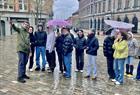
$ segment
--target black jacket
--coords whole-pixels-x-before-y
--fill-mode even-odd
[[[63,49],[62,50],[63,40],[62,34],[61,36],[57,36],[56,38],[56,42],[55,47],[56,47],[56,51],[62,53]]]
[[[63,45],[62,46],[63,50],[63,54],[66,55],[69,53],[71,53],[73,49],[73,40],[70,34],[68,34],[64,36]]]
[[[29,34],[29,35],[31,46],[35,46],[35,37],[33,32]]]
[[[103,50],[104,56],[111,58],[113,58],[114,48],[113,50],[112,46],[114,43],[115,38],[113,37],[109,37],[109,36],[105,38],[103,45]]]
[[[35,32],[35,45],[38,46],[46,46],[47,35],[45,31],[38,31],[40,32]]]
[[[97,51],[99,48],[99,44],[98,40],[95,36],[94,34],[90,34],[88,37],[87,42],[87,47],[88,49],[86,51],[87,54],[97,56]]]
[[[85,48],[86,48],[86,40],[84,36],[80,37],[78,37],[80,36],[76,37],[74,42],[74,46],[77,52],[82,53],[83,53]]]

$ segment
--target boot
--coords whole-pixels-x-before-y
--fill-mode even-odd
[[[133,71],[134,67],[133,65],[130,65],[130,74],[133,75]]]
[[[129,74],[129,64],[126,64],[126,75]]]

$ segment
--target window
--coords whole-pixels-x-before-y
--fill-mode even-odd
[[[122,6],[122,0],[118,0],[118,10],[120,10]]]
[[[134,8],[139,7],[140,7],[140,0],[134,0]]]
[[[93,4],[91,4],[91,14],[93,14]]]
[[[19,9],[22,10],[28,10],[28,4],[27,0],[19,0]]]
[[[130,0],[125,0],[125,9],[128,9],[130,7],[129,3],[130,5]]]
[[[97,13],[97,3],[95,3],[95,13]]]
[[[108,11],[111,11],[111,0],[108,0]]]
[[[106,3],[105,0],[103,1],[103,5],[102,9],[103,7],[102,12],[105,12],[105,7]]]
[[[7,9],[7,5],[8,7],[7,3],[4,3],[4,9]]]
[[[101,13],[101,2],[97,3],[99,4],[98,9],[98,13]]]

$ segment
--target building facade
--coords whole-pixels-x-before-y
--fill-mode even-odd
[[[105,31],[105,27],[104,20],[106,19],[110,19],[119,21],[123,21],[128,23],[132,23],[135,24],[135,28],[134,26],[132,33],[133,32],[135,33],[140,32],[140,0],[80,0],[79,3],[79,8],[80,22],[81,20],[80,25],[82,28],[86,28],[88,29],[93,28],[100,31]]]
[[[39,19],[40,22],[45,23],[49,17],[49,13],[47,13],[47,12],[42,5],[44,4],[45,6],[46,2],[45,0],[38,0],[38,2],[35,1],[37,0],[0,0],[0,22],[1,20],[0,27],[0,37],[4,37],[4,36],[13,34],[10,24],[10,22],[16,23],[19,24],[25,21],[29,21],[31,25],[35,28],[35,27],[37,24],[37,20]],[[49,0],[52,1],[54,0]],[[38,11],[37,9],[38,6]],[[38,17],[37,16],[38,14]]]

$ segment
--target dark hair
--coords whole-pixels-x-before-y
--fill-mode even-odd
[[[34,32],[34,27],[32,26],[29,27],[30,29],[31,27]]]
[[[122,40],[127,40],[128,38],[128,36],[126,32],[120,32],[122,37]]]
[[[90,30],[95,34],[96,34],[96,30],[94,29]]]
[[[85,31],[82,30],[78,30],[81,31],[83,33]]]

